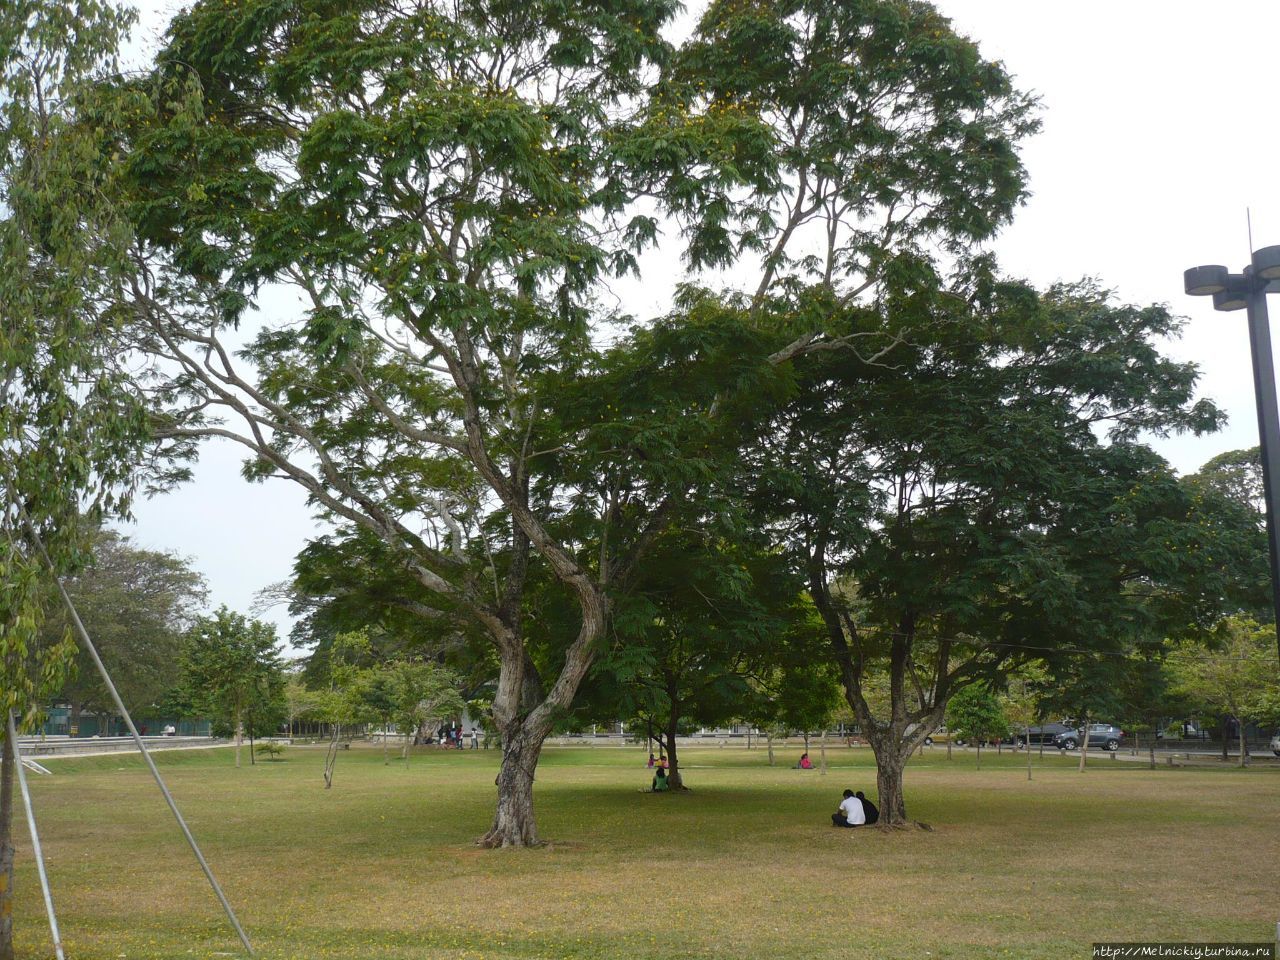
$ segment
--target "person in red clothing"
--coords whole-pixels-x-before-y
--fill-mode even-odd
[[[812,769],[813,765],[807,752],[802,754],[802,755],[798,764],[798,769]]]

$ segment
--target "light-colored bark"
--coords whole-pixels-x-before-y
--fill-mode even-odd
[[[1086,713],[1084,720],[1083,729],[1080,746],[1080,756],[1078,772],[1084,772],[1086,765],[1088,751],[1089,737],[1089,715]]]
[[[478,841],[479,845],[490,848],[523,847],[538,846],[540,842],[537,832],[533,798],[534,771],[546,736],[531,735],[519,729],[504,733],[502,739],[502,763],[495,783],[498,788],[498,801],[494,822],[489,831]]]

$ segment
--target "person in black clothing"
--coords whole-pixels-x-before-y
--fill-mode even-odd
[[[856,796],[862,803],[866,818],[866,824],[870,825],[878,822],[879,812],[877,807],[868,799],[867,799],[862,791],[857,791]]]

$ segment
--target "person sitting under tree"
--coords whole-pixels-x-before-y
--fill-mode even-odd
[[[665,792],[669,790],[669,782],[666,768],[661,766],[656,769],[651,788],[652,792]]]
[[[862,791],[858,791],[855,795],[862,805],[864,812],[866,825],[872,825],[878,822],[879,812],[875,804],[865,797],[865,795]]]
[[[854,791],[847,789],[843,792],[843,799],[838,809],[832,816],[832,825],[839,827],[855,827],[866,823],[866,816],[862,803],[855,795]]]
[[[813,769],[813,765],[808,753],[806,752],[802,754],[796,768],[806,770]]]

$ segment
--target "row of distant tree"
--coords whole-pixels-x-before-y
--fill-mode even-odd
[[[237,738],[236,765],[240,765],[240,741],[275,734],[302,721],[338,731],[372,723],[413,736],[436,721],[456,718],[464,709],[459,678],[449,670],[420,658],[375,661],[364,633],[345,634],[326,654],[325,670],[303,674],[299,664],[284,661],[273,625],[221,608],[206,616],[200,613],[208,598],[204,582],[187,560],[171,553],[139,548],[118,532],[100,529],[91,538],[92,560],[65,584],[123,700],[137,717],[208,718],[216,734]],[[82,648],[56,698],[69,704],[74,725],[84,713],[110,718],[116,711],[104,684],[86,652]],[[43,645],[53,647],[71,629],[66,611],[51,598],[51,615],[43,622]]]
[[[273,627],[225,609],[201,616],[207,595],[202,577],[177,555],[137,547],[116,531],[98,529],[92,539],[94,559],[67,586],[123,697],[142,716],[205,717],[218,733],[251,740],[305,724],[322,724],[332,734],[373,726],[414,739],[469,708],[481,724],[494,679],[491,663],[465,645],[428,646],[413,636],[397,636],[386,612],[366,607],[367,623],[356,630],[316,637],[304,632],[334,622],[333,597],[301,597],[303,577],[286,592],[309,613],[295,639],[313,650],[302,662],[285,663]],[[764,620],[765,636],[741,627],[765,610],[802,611],[804,597],[754,596],[736,602],[759,606],[739,615],[723,598],[713,630],[696,621],[666,622],[639,659],[602,657],[586,684],[577,709],[561,719],[560,729],[573,730],[590,721],[626,720],[632,733],[646,731],[669,758],[673,779],[680,783],[677,737],[706,726],[743,722],[769,732],[820,731],[857,721],[820,651],[782,620]],[[1231,717],[1242,735],[1245,724],[1280,725],[1280,685],[1276,681],[1273,628],[1238,615],[1219,620],[1206,642],[1166,642],[1134,656],[1084,652],[1049,669],[1037,662],[988,683],[966,687],[950,699],[945,717],[952,734],[975,739],[1002,737],[1053,716],[1105,719],[1154,734],[1161,718],[1172,716]],[[1255,450],[1220,456],[1199,475],[1202,481],[1250,503],[1259,499]],[[71,705],[73,722],[81,713],[110,714],[114,708],[96,671],[83,650],[59,697]],[[670,609],[697,607],[715,593],[692,566],[673,566],[660,586]],[[893,708],[887,676],[866,680],[864,695],[877,716]],[[44,622],[47,645],[70,627],[60,610]]]

